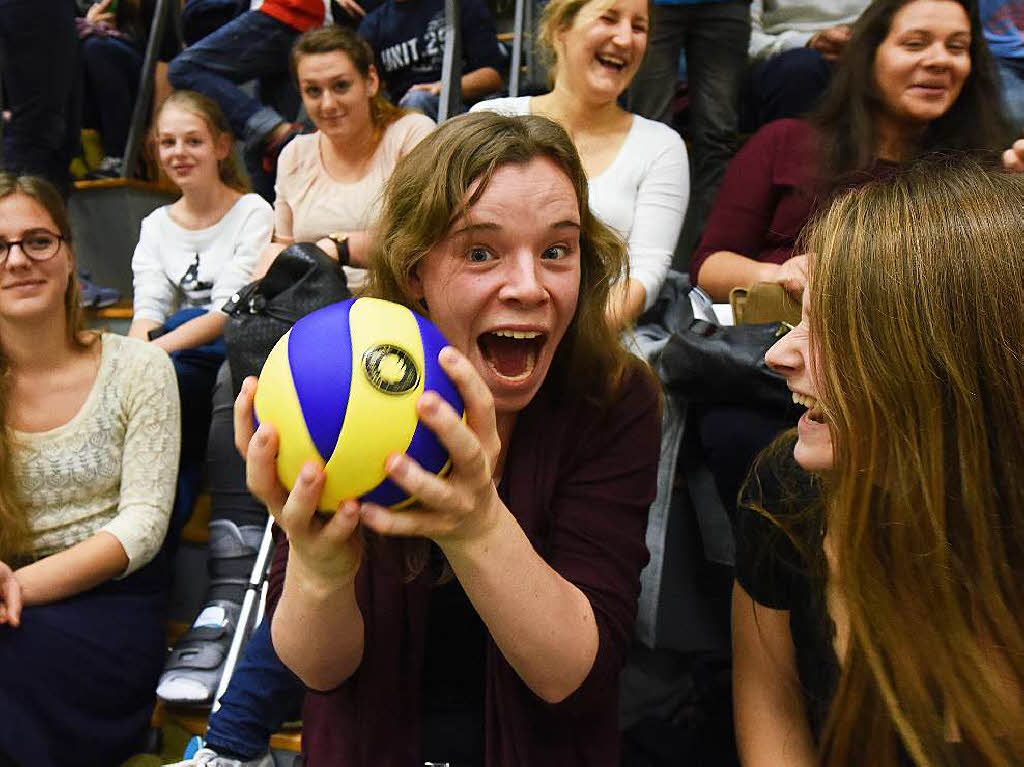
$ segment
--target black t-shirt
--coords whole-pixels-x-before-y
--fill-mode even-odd
[[[826,608],[821,550],[824,532],[820,510],[820,495],[815,479],[796,464],[790,445],[760,465],[740,507],[736,525],[736,580],[756,602],[768,608],[788,611],[798,673],[812,730],[817,739],[827,717],[830,704],[836,692],[840,669],[833,645],[835,628]],[[793,531],[805,548],[803,554],[781,528],[759,512],[745,506],[751,503],[757,504]]]
[[[432,588],[427,621],[422,690],[422,756],[425,761],[451,761],[460,765],[483,765],[485,736],[484,709],[487,630],[458,580],[452,577]],[[431,543],[431,569],[435,579],[442,573],[444,562],[439,548]]]
[[[444,44],[445,0],[388,0],[362,20],[358,32],[374,50],[381,76],[392,100],[397,102],[412,85],[437,82],[441,79]],[[464,75],[486,66],[500,70],[502,57],[498,46],[493,18],[483,0],[460,0],[460,23]]]

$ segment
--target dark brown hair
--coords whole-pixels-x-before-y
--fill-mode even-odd
[[[870,169],[876,162],[878,145],[877,116],[880,104],[874,74],[874,62],[879,47],[888,35],[895,14],[914,0],[875,0],[863,12],[854,26],[851,38],[846,45],[831,84],[820,105],[811,118],[821,135],[820,181],[825,197],[840,188],[857,182],[859,174]],[[919,154],[945,150],[1002,151],[1011,141],[1012,134],[1001,111],[1001,98],[994,67],[974,0],[949,0],[962,6],[970,19],[971,31],[969,50],[971,69],[956,100],[947,112],[930,123],[917,150]]]
[[[375,68],[373,51],[369,44],[350,29],[339,25],[329,25],[307,31],[296,40],[290,52],[290,69],[298,86],[298,63],[304,56],[323,53],[340,52],[347,56],[362,78],[369,78],[371,67]],[[393,104],[382,94],[382,83],[377,92],[370,100],[370,114],[374,125],[380,132],[409,112]]]

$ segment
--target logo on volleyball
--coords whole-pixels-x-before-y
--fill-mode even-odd
[[[421,375],[411,355],[402,348],[389,344],[378,344],[365,350],[363,354],[363,367],[369,381],[379,391],[390,394],[403,394],[416,388]]]

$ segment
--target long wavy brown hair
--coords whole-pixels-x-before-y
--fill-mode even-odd
[[[74,255],[71,243],[72,234],[69,217],[61,195],[51,184],[42,178],[0,173],[0,200],[18,194],[25,195],[40,204],[49,214],[64,240],[72,265],[72,274],[64,295],[64,321],[68,342],[73,348],[86,349],[95,342],[97,335],[85,331],[81,308],[79,283],[74,274]],[[3,343],[0,337],[0,515],[0,561],[7,562],[27,553],[30,546],[30,529],[23,506],[17,497],[11,458],[12,447],[6,426],[11,369],[3,349]]]
[[[1021,214],[1024,209],[1024,177],[988,168],[967,157],[936,157],[888,181],[870,183],[843,195],[810,226],[806,250],[812,252],[810,318],[818,391],[831,427],[836,462],[825,505],[828,533],[835,559],[830,571],[833,591],[849,618],[849,644],[838,689],[822,739],[822,756],[827,764],[898,765],[901,745],[919,766],[958,765],[966,748],[972,764],[1024,765],[1024,257]]]
[[[577,392],[601,407],[613,403],[628,369],[647,369],[627,352],[603,316],[612,285],[619,279],[628,279],[628,254],[625,243],[593,214],[589,207],[587,179],[572,141],[559,125],[543,117],[512,117],[486,112],[452,118],[422,140],[398,165],[385,187],[381,217],[365,294],[397,302],[423,314],[423,308],[415,299],[411,280],[417,264],[445,237],[454,222],[480,198],[497,169],[509,164],[522,165],[538,157],[548,158],[563,170],[574,186],[580,213],[581,280],[576,311],[556,351],[543,389],[556,397],[567,391]],[[420,573],[428,561],[429,543],[416,540],[404,542],[406,571],[410,580]],[[444,580],[451,574],[446,565],[440,577]]]
[[[877,114],[881,107],[874,72],[876,51],[888,35],[895,14],[914,0],[874,0],[863,12],[854,25],[851,38],[845,46],[831,83],[811,118],[820,136],[820,168],[822,191],[826,198],[835,190],[859,182],[876,162],[878,147]],[[956,100],[947,112],[929,124],[918,147],[913,148],[912,156],[939,151],[1003,151],[1014,137],[1002,112],[1002,104],[995,65],[984,36],[976,0],[952,0],[963,7],[970,21],[971,31],[969,50],[971,69]]]
[[[545,388],[563,389],[568,386],[597,403],[607,404],[615,398],[625,370],[634,361],[603,317],[613,283],[628,278],[628,253],[624,241],[597,219],[589,207],[587,179],[574,146],[563,128],[543,117],[512,117],[486,112],[466,115],[447,121],[426,137],[399,163],[385,187],[383,205],[366,293],[407,305],[422,314],[422,308],[413,300],[412,275],[417,263],[447,234],[453,222],[480,198],[497,168],[511,164],[522,165],[539,156],[549,159],[565,172],[575,190],[581,218],[581,280],[577,309],[554,356]]]

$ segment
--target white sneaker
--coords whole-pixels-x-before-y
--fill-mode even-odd
[[[166,766],[170,767],[275,767],[275,760],[269,751],[256,759],[244,761],[220,755],[211,749],[205,747],[198,750],[192,758]]]

